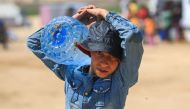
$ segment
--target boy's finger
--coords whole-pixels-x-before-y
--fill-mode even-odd
[[[83,11],[87,9],[88,8],[82,8],[78,10],[77,13],[81,13]]]
[[[86,6],[85,6],[79,9],[79,11],[82,11],[86,9],[92,9],[97,8],[93,5],[88,5]]]
[[[82,7],[78,10],[82,10],[90,8],[89,7],[89,5]]]
[[[80,10],[76,12],[79,13],[79,14],[83,12],[85,10]]]
[[[95,5],[88,5],[88,9],[92,9],[96,8]]]
[[[72,16],[72,17],[76,19],[78,19],[79,15],[79,13],[77,13]]]
[[[95,16],[99,16],[99,14],[97,10],[95,9],[87,9],[86,11],[91,14]]]
[[[87,6],[83,6],[85,7],[81,7],[77,12],[77,13],[81,13],[81,11],[84,11],[82,10],[87,9]]]
[[[87,13],[87,10],[85,9],[81,11],[80,14],[82,16]]]
[[[86,12],[88,11],[84,10],[80,12],[79,12],[73,16],[75,18],[79,20],[86,14],[88,13]]]
[[[97,17],[90,17],[89,20],[90,23],[97,21]]]

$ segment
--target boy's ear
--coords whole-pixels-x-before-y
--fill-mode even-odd
[[[118,57],[117,60],[119,64],[121,61]]]
[[[92,67],[92,65],[90,65],[89,72],[92,73],[93,72]]]

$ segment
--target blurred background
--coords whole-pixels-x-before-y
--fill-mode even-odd
[[[105,8],[110,11],[114,11],[133,22],[136,25],[144,31],[144,53],[143,58],[139,72],[139,82],[132,88],[130,90],[126,104],[125,109],[190,109],[190,82],[189,78],[190,74],[190,21],[189,23],[190,15],[189,11],[190,9],[190,0],[0,0],[0,109],[64,109],[65,107],[64,82],[58,79],[49,69],[44,66],[42,62],[34,56],[26,46],[26,38],[33,33],[48,23],[53,17],[66,15],[71,16],[82,6],[93,4],[98,7]]]

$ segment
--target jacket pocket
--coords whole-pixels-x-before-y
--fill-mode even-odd
[[[108,93],[111,87],[111,79],[100,79],[96,81],[93,88],[93,90],[96,94],[94,95],[98,97],[97,98],[95,105],[96,109],[100,109],[105,106],[105,97],[106,93]]]
[[[70,102],[69,106],[70,104],[70,109],[80,109],[80,107],[74,103]]]
[[[111,84],[111,79],[100,79],[96,81],[93,88],[93,91],[98,94],[105,93],[110,90]]]
[[[70,81],[70,86],[72,87],[70,87],[73,93],[72,93],[70,101],[70,105],[69,103],[71,109],[80,109],[79,96],[79,92],[82,85],[82,81],[77,79]]]

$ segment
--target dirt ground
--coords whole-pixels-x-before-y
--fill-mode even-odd
[[[49,70],[27,49],[26,44],[26,37],[41,27],[39,25],[39,20],[35,18],[31,18],[34,24],[32,28],[15,28],[13,29],[18,36],[18,41],[9,43],[9,50],[5,51],[4,52],[0,44],[0,109],[65,109],[64,82],[60,80]],[[184,43],[175,43],[170,44],[164,43],[163,44],[159,44],[153,47],[151,46],[144,46],[144,54],[140,69],[139,82],[134,87],[130,89],[125,109],[190,109],[190,82],[189,78],[190,74],[190,44]]]

